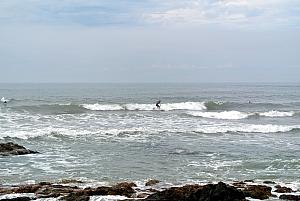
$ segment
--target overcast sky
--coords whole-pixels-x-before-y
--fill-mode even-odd
[[[300,0],[121,0],[0,0],[0,82],[300,82]]]

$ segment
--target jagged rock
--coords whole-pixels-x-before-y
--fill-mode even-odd
[[[289,195],[283,194],[282,196],[281,194],[279,198],[285,200],[300,201],[300,195]]]
[[[244,201],[245,197],[243,193],[239,190],[234,187],[225,184],[221,182],[217,184],[209,184],[204,186],[194,185],[189,185],[181,187],[174,187],[151,195],[144,200],[148,201],[175,201],[173,200],[180,201]]]
[[[294,191],[290,188],[286,187],[282,187],[279,185],[276,186],[277,190],[276,188],[275,192],[280,193],[290,193]]]
[[[268,199],[270,195],[271,197],[271,192],[272,188],[267,186],[261,185],[248,185],[243,191],[246,197],[250,197],[255,199],[259,199],[263,200],[264,199]]]
[[[0,143],[0,155],[6,156],[9,155],[17,155],[32,154],[37,153],[39,152],[29,150],[24,147],[17,144],[15,144],[11,142],[7,143]]]
[[[147,181],[145,185],[146,186],[152,186],[160,182],[159,180],[153,179],[148,181]]]
[[[197,191],[192,193],[187,200],[188,201],[244,201],[245,199],[244,193],[236,188],[232,186],[230,186],[222,182],[217,183],[216,185],[212,184],[205,185],[202,189],[198,189]]]

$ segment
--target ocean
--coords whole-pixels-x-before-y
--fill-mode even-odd
[[[19,156],[0,156],[0,183],[8,185],[44,181],[56,181],[62,179],[77,179],[95,184],[125,181],[144,182],[149,179],[157,179],[168,185],[177,185],[190,183],[229,182],[251,179],[258,181],[270,180],[292,185],[300,189],[300,84],[276,83],[261,83],[257,84],[245,83],[170,83],[144,84],[140,83],[106,84],[2,84],[0,86],[0,97],[8,98],[8,104],[0,103],[0,142],[14,142],[41,153]],[[161,110],[156,109],[155,103],[161,99]]]

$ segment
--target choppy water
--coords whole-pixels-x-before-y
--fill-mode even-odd
[[[294,84],[0,84],[0,96],[9,100],[7,104],[0,104],[0,142],[12,141],[31,149],[41,152],[41,154],[20,156],[0,157],[0,183],[8,184],[35,181],[53,181],[65,178],[75,178],[89,181],[114,182],[126,180],[135,181],[142,181],[152,178],[176,184],[193,182],[228,181],[249,179],[278,181],[294,184],[300,188],[300,85]],[[162,102],[161,110],[155,109],[155,103],[159,98]]]

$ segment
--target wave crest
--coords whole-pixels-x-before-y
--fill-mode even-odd
[[[137,104],[139,103],[133,104],[102,104],[96,103],[94,104],[82,104],[81,106],[85,108],[85,109],[98,111],[113,110],[133,110],[131,111],[137,110],[146,111],[157,110],[155,104]],[[166,103],[162,104],[160,109],[165,111],[178,110],[204,110],[206,109],[205,102],[182,102],[180,103]]]
[[[273,117],[290,117],[294,115],[296,113],[292,111],[287,112],[279,111],[272,110],[272,111],[265,112],[259,113],[260,116]]]
[[[246,113],[241,112],[237,111],[225,111],[221,112],[188,112],[189,115],[195,116],[207,118],[224,119],[243,119],[248,117],[249,115]]]
[[[191,111],[186,113],[192,116],[206,118],[221,119],[225,119],[232,120],[243,119],[254,116],[269,117],[291,117],[296,113],[292,111],[286,112],[281,111],[277,111],[271,110],[273,111],[263,112],[250,113],[235,111],[229,111],[215,112],[211,112]]]

